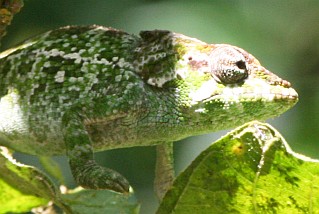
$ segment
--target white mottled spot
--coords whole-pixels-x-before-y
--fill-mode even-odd
[[[86,63],[85,61],[82,65],[81,70],[82,72],[87,73],[88,72],[88,68]]]
[[[80,54],[75,52],[73,53],[71,53],[64,55],[64,58],[69,59],[76,59],[81,58]]]
[[[66,71],[58,71],[54,78],[55,78],[55,82],[61,83],[64,82],[65,72]]]
[[[81,58],[77,58],[74,62],[76,64],[80,64],[82,60]]]
[[[99,79],[95,77],[93,80],[93,84],[95,84],[99,82]]]
[[[73,82],[71,83],[76,82],[77,78],[75,77],[70,77],[69,80],[69,82]]]
[[[101,42],[99,41],[97,41],[94,46],[98,48],[101,46]]]
[[[113,56],[112,61],[114,61],[114,62],[118,60],[118,57],[114,57]]]
[[[126,63],[125,62],[124,58],[121,58],[118,62],[118,66],[121,68],[125,66]]]
[[[117,75],[115,78],[116,83],[117,82],[120,82],[122,78],[122,75]]]
[[[71,85],[68,89],[68,91],[79,91],[82,89],[80,87],[73,85],[72,87]]]
[[[174,76],[169,77],[161,76],[162,77],[154,78],[149,78],[147,81],[148,84],[151,85],[159,87],[161,87],[167,82],[175,78],[174,77]]]
[[[71,38],[76,39],[79,37],[75,34],[71,36]]]
[[[84,49],[80,49],[78,53],[81,54],[86,52],[86,50]]]
[[[43,66],[43,67],[47,68],[51,66],[51,63],[48,61],[46,61]]]
[[[130,90],[131,89],[133,88],[134,84],[132,83],[128,83],[126,87],[126,89]]]
[[[70,46],[70,43],[65,43],[61,46],[66,47]]]
[[[96,48],[92,47],[88,49],[88,53],[92,53],[96,50],[94,49]],[[90,43],[90,45],[89,48],[91,45]]]
[[[48,56],[54,56],[52,57],[58,56],[62,56],[66,53],[64,51],[60,51],[57,49],[53,49],[47,52],[49,53],[45,54]]]
[[[196,109],[195,112],[202,113],[203,113],[207,110],[204,108],[198,108],[200,109]]]

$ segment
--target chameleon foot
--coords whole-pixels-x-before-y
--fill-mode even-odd
[[[107,168],[105,168],[97,164],[94,159],[92,143],[82,123],[82,119],[76,111],[73,111],[76,113],[70,113],[65,115],[63,122],[65,126],[64,139],[66,144],[67,150],[67,156],[68,156],[71,169],[74,178],[78,184],[85,188],[94,189],[107,189],[122,193],[128,193],[130,188],[128,181],[119,173]]]
[[[130,187],[129,183],[122,175],[115,171],[98,165],[94,160],[90,160],[83,165],[83,163],[70,161],[71,170],[74,177],[77,183],[81,186],[85,188],[92,189],[107,189],[122,193],[128,193]]]

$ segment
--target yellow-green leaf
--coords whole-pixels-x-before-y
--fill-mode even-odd
[[[175,181],[173,186],[168,192],[164,198],[157,212],[159,214],[178,213],[189,214],[199,213],[203,214],[234,213],[279,213],[319,213],[319,167],[318,160],[314,160],[295,153],[290,148],[287,143],[283,138],[274,128],[267,124],[254,121],[242,126],[227,134],[200,154],[193,162]]]

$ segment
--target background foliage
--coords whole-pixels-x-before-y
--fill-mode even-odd
[[[2,40],[2,51],[27,38],[54,28],[66,25],[78,25],[97,24],[122,29],[131,33],[137,33],[141,30],[166,29],[181,33],[211,43],[228,43],[241,47],[256,56],[265,67],[282,77],[290,81],[298,92],[301,100],[294,108],[275,120],[269,120],[283,135],[294,150],[314,158],[319,158],[319,69],[319,27],[319,1],[315,0],[273,0],[265,1],[243,0],[203,0],[199,1],[183,0],[94,0],[90,1],[78,0],[54,0],[50,1],[34,0],[25,0],[25,5],[21,12],[15,17],[6,37]],[[152,192],[152,186],[155,155],[154,148],[142,148],[137,148],[108,151],[97,155],[99,162],[118,170],[130,180],[142,204],[142,213],[149,213],[158,206]],[[221,133],[187,139],[175,144],[177,165],[176,169],[180,172],[204,148],[219,137]],[[36,158],[20,155],[28,163],[34,164]],[[70,174],[66,166],[67,184],[72,185]],[[62,165],[67,166],[65,158],[58,159]]]

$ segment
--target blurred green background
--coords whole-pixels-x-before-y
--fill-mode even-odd
[[[301,100],[294,108],[278,118],[269,120],[283,135],[294,150],[300,153],[319,159],[319,0],[270,0],[266,1],[246,0],[203,0],[199,1],[191,0],[95,0],[88,1],[80,0],[53,0],[49,1],[37,0],[25,0],[25,5],[21,12],[16,15],[12,24],[8,29],[8,33],[2,42],[2,49],[8,48],[25,39],[42,32],[65,25],[84,25],[97,24],[121,29],[128,32],[137,34],[141,30],[165,29],[181,33],[211,43],[228,43],[241,47],[252,54],[267,68],[281,77],[290,81],[299,94]],[[155,148],[150,148],[141,147],[103,152],[97,154],[98,161],[109,167],[117,170],[128,178],[142,204],[142,213],[153,213],[157,206],[156,199],[152,191],[153,174],[155,161]],[[181,171],[206,147],[226,132],[223,132],[197,137],[190,138],[175,144],[176,171]],[[58,160],[64,166],[68,185],[73,185],[65,157]],[[33,164],[34,159],[30,158],[24,161]]]

